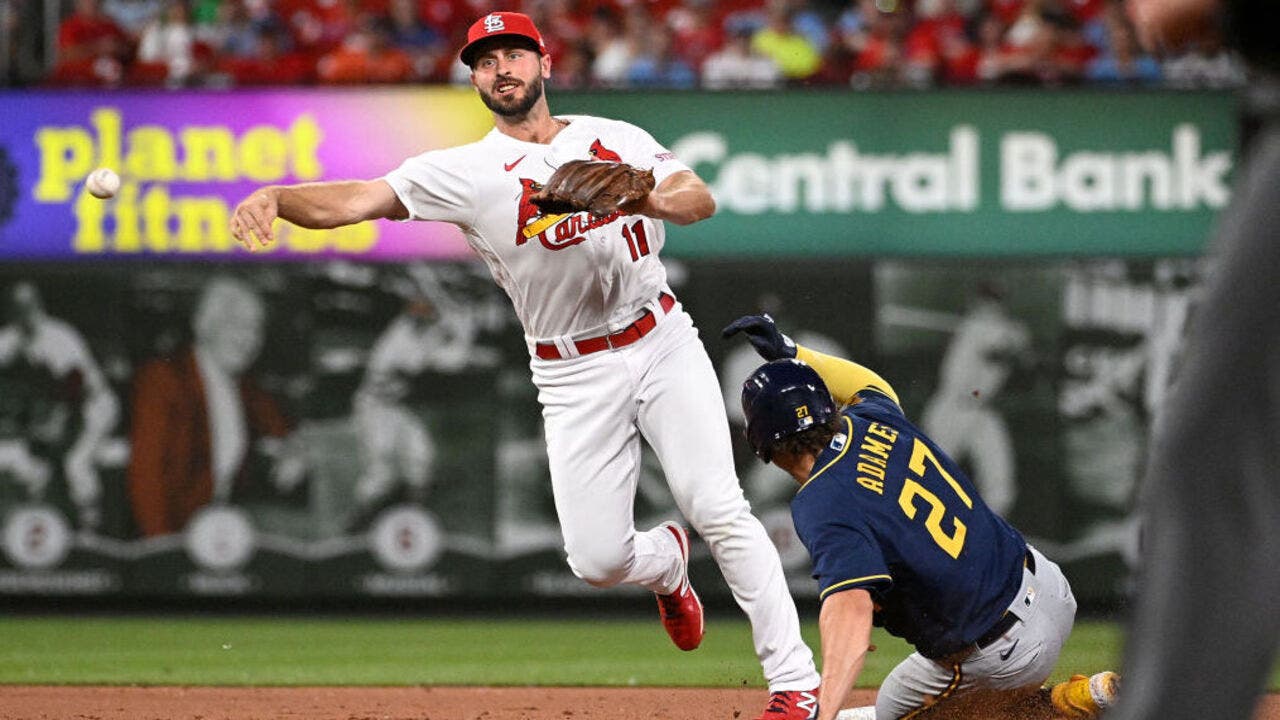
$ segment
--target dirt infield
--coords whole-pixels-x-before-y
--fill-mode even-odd
[[[572,688],[460,688],[456,687],[374,688],[339,687],[273,688],[31,686],[0,686],[0,719],[30,720],[262,720],[303,718],[315,720],[752,720],[763,708],[766,693],[758,689]],[[1273,695],[1264,699],[1255,720],[1280,720],[1280,699]],[[863,690],[850,704],[870,704],[875,694]]]

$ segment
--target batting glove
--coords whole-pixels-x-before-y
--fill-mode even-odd
[[[773,318],[767,314],[742,316],[722,330],[722,337],[728,338],[740,332],[746,333],[747,338],[759,355],[769,361],[787,358],[795,358],[797,354],[797,346],[791,338],[779,331]]]

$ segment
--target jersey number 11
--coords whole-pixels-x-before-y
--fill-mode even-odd
[[[633,261],[637,261],[641,258],[650,254],[650,249],[645,229],[643,220],[638,220],[629,226],[623,225],[622,232],[626,241]]]

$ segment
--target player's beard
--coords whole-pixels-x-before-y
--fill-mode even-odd
[[[494,113],[509,119],[525,117],[542,96],[544,89],[542,75],[536,75],[532,81],[525,84],[526,91],[521,98],[518,92],[506,97],[499,98],[488,91],[478,88],[483,103]]]

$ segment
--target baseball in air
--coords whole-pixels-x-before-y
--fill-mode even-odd
[[[86,180],[86,188],[90,194],[99,199],[107,199],[112,197],[118,192],[121,182],[119,175],[111,169],[103,167],[95,170],[89,174]]]

